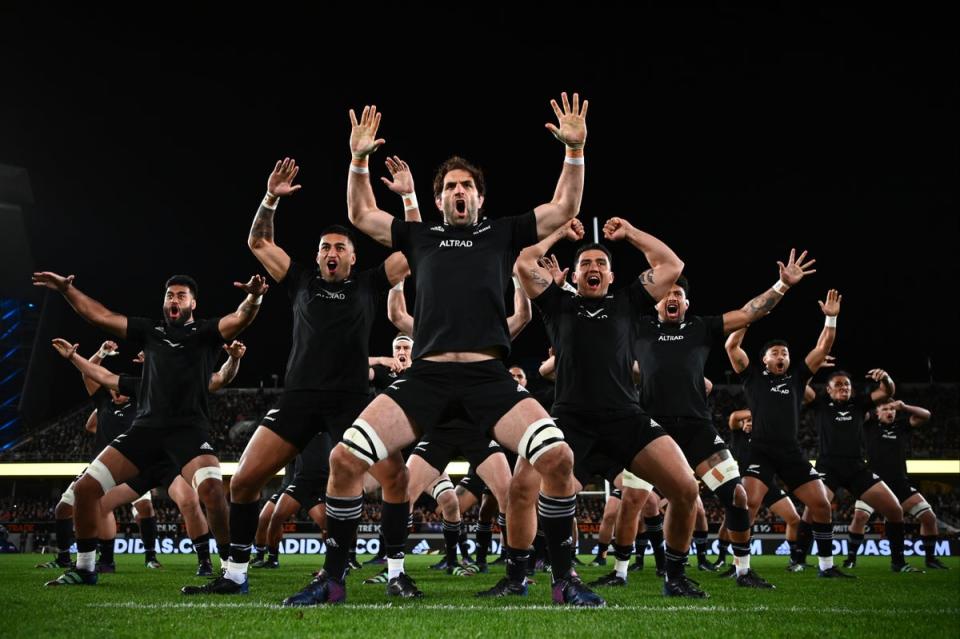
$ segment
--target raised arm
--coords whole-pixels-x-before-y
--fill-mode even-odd
[[[368,163],[368,156],[375,152],[386,140],[376,137],[381,117],[375,106],[365,106],[359,123],[353,110],[348,111],[351,122],[350,148],[352,157],[348,175],[347,202],[349,221],[362,232],[386,246],[392,246],[391,226],[394,218],[388,213],[379,209],[371,186]]]
[[[747,329],[745,327],[735,331],[729,335],[725,343],[725,349],[732,367],[738,374],[744,371],[749,365],[749,359],[746,353],[742,348],[742,342]]]
[[[836,333],[837,317],[839,313],[842,296],[834,289],[829,289],[826,301],[818,301],[825,316],[825,324],[816,346],[805,358],[805,363],[811,372],[816,373],[826,360],[829,354],[835,339]]]
[[[812,274],[817,271],[810,268],[816,260],[804,261],[807,255],[807,251],[803,251],[795,260],[795,249],[791,249],[787,264],[778,261],[779,273],[779,280],[768,290],[751,300],[740,309],[723,313],[723,328],[725,333],[729,333],[744,327],[769,314],[790,288],[800,282],[804,276]]]
[[[866,374],[866,378],[878,383],[879,386],[871,392],[870,397],[874,403],[882,403],[895,395],[896,387],[892,377],[884,370],[878,368],[872,369]]]
[[[740,409],[731,413],[728,419],[728,425],[731,430],[738,430],[743,428],[743,421],[752,417],[751,409]]]
[[[649,295],[658,302],[672,287],[684,268],[684,263],[667,245],[657,238],[636,228],[624,218],[612,217],[603,226],[603,236],[610,241],[620,241],[625,240],[643,253],[651,268],[641,273],[640,278]]]
[[[119,375],[115,374],[103,367],[92,363],[88,360],[77,355],[78,344],[72,344],[61,338],[54,338],[51,345],[63,358],[68,360],[80,371],[83,376],[91,379],[99,385],[118,392]]]
[[[224,344],[223,349],[229,355],[227,359],[218,371],[212,374],[208,384],[208,392],[215,392],[228,385],[233,381],[239,371],[240,361],[245,354],[246,350],[246,346],[238,340],[234,340],[228,345]]]
[[[576,293],[577,289],[567,280],[567,275],[569,271],[569,267],[561,269],[555,254],[541,257],[538,261],[538,265],[545,270],[549,272],[555,284],[559,287],[569,292]]]
[[[816,399],[816,392],[809,384],[804,387],[804,394],[802,402],[806,405],[812,402]]]
[[[522,250],[516,261],[515,268],[522,287],[528,298],[535,299],[547,289],[553,280],[550,272],[539,265],[540,258],[544,257],[556,242],[564,238],[573,241],[577,241],[583,238],[584,230],[579,220],[572,219],[556,229],[537,243]]]
[[[90,414],[87,419],[84,426],[85,431],[91,433],[96,433],[98,426],[98,420],[97,411],[95,408]]]
[[[224,340],[231,341],[248,326],[252,323],[260,308],[263,295],[269,288],[265,278],[259,275],[253,275],[247,283],[234,282],[234,286],[246,292],[247,296],[234,313],[222,317],[219,322],[218,327],[220,334]]]
[[[538,237],[542,239],[574,217],[579,213],[584,184],[584,147],[587,133],[585,121],[589,101],[584,100],[581,108],[578,94],[574,92],[572,105],[568,102],[567,93],[561,93],[562,110],[554,99],[550,103],[558,120],[559,127],[549,122],[545,127],[567,148],[564,163],[552,200],[548,203],[537,206],[534,210],[537,222]]]
[[[280,198],[295,194],[302,186],[294,185],[293,181],[300,170],[293,158],[286,158],[277,162],[268,179],[267,192],[257,211],[248,236],[248,246],[273,279],[279,282],[287,275],[291,261],[289,255],[281,248],[274,243],[274,217]]]
[[[538,371],[541,377],[554,382],[556,378],[556,354],[554,348],[550,347],[548,350],[548,358],[541,363]]]
[[[394,155],[392,158],[388,157],[385,162],[388,171],[393,179],[392,181],[385,177],[381,177],[381,181],[386,185],[388,189],[401,197],[404,207],[404,219],[408,222],[421,222],[421,216],[415,190],[412,172],[406,162]]]
[[[921,407],[907,404],[897,399],[894,405],[894,409],[898,412],[904,412],[910,415],[909,422],[911,426],[916,427],[925,423],[931,419],[932,415],[931,411]]]
[[[115,342],[108,340],[103,343],[98,351],[91,356],[88,360],[93,365],[99,366],[103,360],[110,356],[114,356],[118,354],[117,345]],[[101,385],[87,376],[82,376],[85,387],[90,396],[94,395]]]
[[[514,274],[514,313],[507,318],[507,322],[508,330],[511,341],[515,338],[532,319],[532,308],[530,298],[527,296],[519,282],[519,278]],[[514,270],[516,274],[516,264]]]
[[[32,278],[33,285],[47,288],[61,293],[74,310],[85,320],[101,329],[122,339],[126,339],[127,323],[127,317],[109,310],[101,304],[78,290],[73,284],[76,275],[64,277],[52,272],[34,272]]]
[[[389,291],[387,303],[388,318],[400,332],[413,336],[414,322],[413,317],[408,313],[402,284],[397,284]]]

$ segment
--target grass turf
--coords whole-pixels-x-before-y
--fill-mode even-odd
[[[706,600],[664,599],[649,556],[646,571],[630,573],[627,588],[599,589],[609,606],[601,610],[582,610],[551,606],[548,574],[538,573],[527,597],[490,600],[474,599],[473,592],[492,586],[503,574],[503,567],[491,567],[491,574],[459,578],[427,569],[437,556],[410,556],[406,568],[427,596],[415,602],[386,598],[383,585],[362,585],[361,580],[376,573],[380,567],[368,566],[348,578],[348,603],[330,608],[289,609],[277,606],[282,599],[307,584],[323,557],[295,555],[281,557],[280,570],[251,569],[250,595],[186,597],[179,593],[180,586],[204,582],[192,575],[196,564],[193,555],[162,555],[163,570],[145,570],[141,555],[117,555],[118,573],[101,576],[98,586],[43,587],[44,581],[55,578],[60,572],[34,568],[41,555],[0,555],[0,598],[4,613],[0,633],[4,637],[194,637],[239,636],[290,637],[330,635],[412,637],[542,636],[567,637],[669,636],[674,637],[737,636],[860,637],[879,632],[889,636],[960,637],[960,558],[944,559],[951,570],[912,574],[891,573],[888,558],[859,558],[856,580],[819,580],[815,570],[793,575],[784,571],[785,557],[753,557],[752,566],[778,588],[772,592],[738,588],[734,581],[694,569],[689,572],[711,596]],[[612,570],[612,558],[607,568],[585,567],[580,571],[585,582]],[[910,563],[921,568],[923,559],[913,557]]]

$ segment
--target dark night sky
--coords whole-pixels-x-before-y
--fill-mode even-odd
[[[262,270],[245,246],[247,231],[274,160],[290,154],[301,163],[302,193],[282,203],[277,219],[277,242],[295,256],[311,259],[321,226],[346,220],[347,109],[375,101],[384,115],[381,133],[388,143],[370,166],[383,175],[382,155],[395,153],[412,163],[422,204],[428,202],[433,168],[454,152],[472,159],[487,170],[489,214],[516,214],[549,199],[561,166],[561,147],[542,126],[553,117],[547,101],[567,89],[590,99],[587,179],[581,219],[622,215],[668,242],[686,262],[695,312],[711,313],[734,309],[776,281],[776,264],[793,246],[809,248],[820,269],[750,333],[748,347],[775,335],[789,338],[800,352],[812,347],[823,321],[815,300],[830,287],[839,287],[845,298],[835,353],[842,365],[856,371],[880,365],[904,381],[925,381],[929,355],[937,380],[958,380],[956,291],[957,47],[946,16],[911,7],[908,14],[876,14],[838,8],[669,10],[644,8],[582,14],[573,9],[492,10],[479,4],[473,9],[383,12],[372,4],[346,15],[304,13],[299,9],[238,16],[209,10],[168,14],[2,10],[4,99],[0,100],[0,162],[28,169],[36,202],[27,220],[37,267],[78,275],[76,285],[118,312],[158,316],[163,280],[174,272],[190,272],[200,281],[199,315],[223,314],[240,302],[230,283]],[[250,348],[237,383],[250,386],[282,369],[290,343],[288,303],[274,290],[245,339]],[[44,329],[79,341],[88,352],[103,339],[51,299]],[[52,372],[56,408],[79,401],[83,391],[49,352],[40,352]],[[531,361],[547,350],[537,317],[516,343],[515,353]],[[617,246],[614,263],[622,282],[645,268],[628,247]],[[359,267],[376,265],[388,252],[366,239],[358,244]],[[392,332],[384,317],[373,335],[372,353],[386,353]],[[400,213],[399,200],[377,185],[381,207]],[[726,361],[714,356],[707,374],[722,381]]]

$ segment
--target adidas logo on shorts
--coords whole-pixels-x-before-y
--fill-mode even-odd
[[[212,446],[208,442],[204,442],[200,447],[200,450],[208,450],[212,451],[214,450]]]
[[[721,445],[725,443],[723,439],[718,435],[715,439],[714,442],[715,445]]]
[[[759,464],[750,464],[747,469],[749,471],[759,471],[760,467]]]
[[[525,387],[518,383],[517,388],[518,392],[528,393],[529,392]]]
[[[813,468],[811,468],[809,473],[811,477],[812,476],[818,476],[818,475],[817,471]]]

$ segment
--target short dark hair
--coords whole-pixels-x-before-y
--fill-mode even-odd
[[[845,377],[850,380],[852,385],[853,377],[849,373],[843,370],[833,370],[828,376],[826,382],[828,384],[834,379],[840,377]]]
[[[171,286],[176,285],[180,285],[188,287],[193,297],[196,298],[197,296],[198,287],[196,281],[191,277],[187,275],[174,275],[167,280],[164,287],[164,293]]]
[[[453,156],[442,163],[438,168],[435,174],[433,184],[433,189],[434,199],[439,198],[443,190],[444,184],[444,179],[447,173],[454,170],[464,170],[471,174],[479,196],[484,198],[486,192],[484,175],[481,169],[462,157],[457,156]]]
[[[679,275],[676,281],[675,285],[683,289],[685,297],[689,298],[690,288],[688,280],[684,275]]]
[[[352,232],[345,226],[338,224],[333,224],[324,228],[321,232],[320,236],[321,238],[325,235],[334,234],[342,235],[348,238],[351,244],[355,244]]]
[[[612,255],[609,249],[605,246],[599,243],[589,242],[591,243],[584,244],[578,247],[575,253],[574,261],[574,265],[578,264],[581,254],[590,250],[596,250],[603,253],[607,256],[608,262],[612,267]]]
[[[507,367],[508,371],[513,368],[518,368],[525,373],[523,374],[526,375],[525,368],[524,370],[523,366],[518,363],[515,363],[511,364]]]
[[[787,341],[782,339],[774,339],[765,343],[762,348],[760,352],[761,360],[766,354],[768,350],[772,348],[777,346],[781,346],[786,347],[789,351],[789,345]]]

